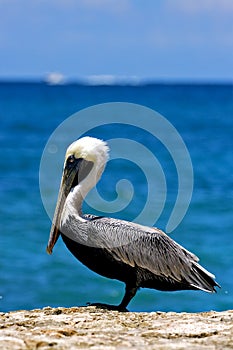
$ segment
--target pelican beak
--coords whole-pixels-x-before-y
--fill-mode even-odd
[[[61,217],[65,202],[66,197],[65,196],[64,194],[66,185],[64,181],[64,174],[62,178],[62,179],[58,196],[58,198],[54,215],[50,232],[49,240],[47,246],[46,250],[48,254],[52,254],[52,250],[58,239],[60,234],[59,230]]]
[[[48,254],[52,254],[53,247],[54,247],[59,237],[60,233],[60,226],[62,214],[64,207],[66,199],[72,187],[76,186],[76,181],[78,180],[78,176],[77,176],[80,164],[81,159],[71,158],[69,157],[65,165],[63,173],[59,192],[55,211],[50,232],[49,240],[47,246],[46,250]]]

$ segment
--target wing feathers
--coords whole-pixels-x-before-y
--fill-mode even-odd
[[[175,281],[180,281],[190,274],[192,262],[197,262],[198,258],[193,254],[175,242],[159,229],[143,226],[125,221],[113,219],[104,218],[100,220],[92,221],[92,230],[95,228],[98,232],[99,237],[103,235],[103,243],[102,247],[110,251],[114,258],[132,266],[138,266],[146,269],[158,275],[168,277],[172,276]]]
[[[98,248],[106,249],[116,260],[121,261],[133,267],[136,266],[146,269],[158,276],[172,279],[176,282],[186,283],[195,288],[210,291],[214,291],[214,286],[218,285],[214,280],[214,276],[198,264],[198,257],[184,248],[169,237],[161,230],[140,225],[126,221],[108,218],[95,218],[86,216],[84,221],[77,220],[74,216],[70,216],[64,233],[70,238],[79,243]]]

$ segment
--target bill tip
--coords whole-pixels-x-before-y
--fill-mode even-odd
[[[50,256],[52,253],[52,249],[47,246],[46,251]]]

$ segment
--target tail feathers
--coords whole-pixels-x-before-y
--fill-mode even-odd
[[[190,284],[196,289],[202,290],[206,292],[216,292],[215,286],[221,288],[219,284],[214,280],[215,278],[215,276],[200,265],[196,262],[193,262],[193,274],[190,278]]]

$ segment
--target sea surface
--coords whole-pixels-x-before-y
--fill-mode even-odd
[[[199,291],[161,292],[155,290],[141,289],[129,305],[129,311],[180,311],[195,312],[213,310],[219,311],[233,308],[233,86],[228,84],[140,84],[133,86],[122,85],[102,86],[91,86],[73,83],[59,86],[51,86],[41,82],[1,82],[0,87],[0,141],[1,145],[0,172],[0,311],[39,308],[47,306],[82,306],[89,302],[103,302],[117,305],[123,296],[124,288],[123,283],[102,277],[89,270],[75,259],[66,248],[60,238],[51,256],[45,253],[51,222],[42,202],[47,200],[54,209],[57,192],[55,184],[60,182],[62,164],[58,163],[58,168],[53,175],[41,165],[42,154],[47,143],[56,128],[73,114],[91,106],[118,102],[141,105],[158,112],[175,128],[185,143],[191,159],[193,170],[193,192],[189,207],[182,221],[169,235],[179,243],[198,256],[202,265],[214,274],[221,287],[215,295]],[[106,215],[122,218],[131,221],[137,217],[148,198],[148,188],[147,169],[154,169],[150,157],[143,156],[123,144],[121,149],[119,145],[120,158],[111,160],[107,166],[105,174],[97,187],[101,198],[111,202],[117,198],[116,183],[123,178],[127,181],[118,193],[120,200],[130,201],[125,207]],[[118,123],[117,116],[109,115],[109,124],[99,125],[90,129],[88,122],[83,119],[80,125],[76,123],[71,134],[64,133],[65,142],[72,142],[74,133],[79,138],[85,129],[85,135],[95,136],[105,140],[120,138],[133,140],[151,151],[160,165],[167,183],[166,203],[155,225],[166,231],[166,225],[175,202],[178,189],[177,171],[173,158],[162,142],[147,130],[139,129],[134,125],[133,114],[128,125]],[[98,201],[92,206],[90,197],[90,203],[84,205],[84,212],[106,214],[98,206]],[[141,219],[146,226],[153,215],[152,204],[148,213]],[[57,147],[60,141],[50,149],[56,162]],[[46,181],[42,185],[42,199],[39,181],[41,176]],[[139,158],[143,158],[143,166],[139,166]],[[158,200],[164,197],[158,190]],[[62,145],[61,154],[66,153]],[[88,116],[95,119],[95,114]],[[131,153],[133,160],[128,159]],[[157,179],[155,171],[155,184]]]

